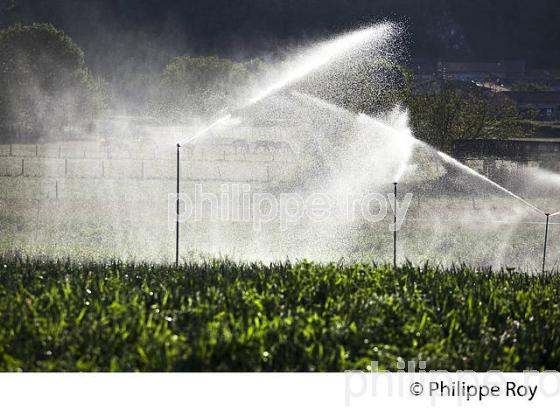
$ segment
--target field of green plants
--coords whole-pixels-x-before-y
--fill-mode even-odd
[[[305,262],[295,264],[253,265],[220,261],[174,266],[112,262],[104,264],[30,260],[11,256],[0,258],[0,371],[340,371],[348,369],[367,369],[372,361],[379,361],[381,368],[396,370],[397,360],[426,360],[430,369],[514,370],[531,369],[560,369],[560,274],[534,275],[512,272],[477,271],[466,267],[442,270],[426,266],[404,266],[395,270],[386,266],[364,265],[321,265]]]

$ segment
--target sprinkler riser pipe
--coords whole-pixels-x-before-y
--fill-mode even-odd
[[[179,224],[180,202],[179,196],[180,192],[180,148],[181,148],[180,144],[177,144],[177,150],[176,157],[177,165],[176,163],[177,168],[176,179],[176,196],[177,194],[176,201],[176,254],[175,263],[177,267],[179,264],[179,245],[180,237]]]
[[[549,213],[546,213],[545,237],[544,242],[543,262],[542,268],[542,272],[544,275],[545,271],[546,264],[547,246],[548,232],[550,215]]]
[[[394,202],[393,223],[394,221],[393,230],[393,264],[395,270],[397,266],[397,187],[398,183],[394,181]]]

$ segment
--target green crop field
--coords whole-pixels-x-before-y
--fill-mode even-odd
[[[478,271],[465,267],[443,270],[430,267],[403,266],[396,270],[386,266],[362,265],[320,265],[304,262],[295,264],[251,265],[221,261],[175,266],[112,262],[98,263],[29,260],[11,256],[0,258],[0,370],[8,371],[318,371],[356,369],[366,370],[372,361],[378,361],[381,368],[396,370],[397,360],[426,360],[428,369],[512,370],[541,369],[560,370],[560,274],[535,275],[513,272]]]

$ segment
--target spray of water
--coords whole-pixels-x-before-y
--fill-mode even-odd
[[[510,191],[488,178],[480,174],[474,170],[446,154],[440,151],[436,152],[445,162],[454,166],[488,183],[502,191],[526,205],[541,215],[546,213],[540,209],[519,196]]]
[[[353,31],[322,43],[305,51],[289,63],[279,76],[254,94],[242,107],[246,108],[280,91],[337,59],[368,45],[379,47],[393,36],[396,30],[396,25],[389,23],[384,23]],[[183,139],[178,145],[191,143],[205,135],[211,130],[220,125],[231,124],[232,114],[227,114],[198,132],[194,136]]]
[[[393,157],[392,165],[396,165],[397,169],[391,182],[400,182],[408,167],[410,159],[412,155],[415,144],[419,141],[412,136],[412,132],[408,126],[408,114],[397,106],[390,114],[390,121],[386,122],[362,113],[357,115],[343,108],[317,97],[302,93],[294,92],[293,95],[309,102],[320,108],[327,110],[339,117],[344,118],[350,118],[355,121],[364,125],[382,136],[383,143],[389,144],[388,151],[391,157]]]
[[[551,209],[555,211],[550,214],[552,215],[556,215],[560,214],[560,211],[556,212],[560,206],[558,199],[558,195],[560,192],[560,175],[550,170],[534,167],[525,167],[518,175],[515,182],[519,189],[523,189],[535,196],[539,196],[539,205],[541,209]]]
[[[231,116],[231,114],[227,114],[214,122],[208,126],[202,129],[196,133],[192,136],[186,138],[179,143],[181,146],[185,144],[191,143],[202,137],[212,130],[221,126],[226,126],[239,124],[240,120]]]
[[[406,113],[400,110],[389,121],[364,115],[357,115],[318,98],[295,92],[291,95],[316,106],[302,108],[302,117],[315,117],[313,137],[316,146],[321,148],[323,158],[330,160],[330,164],[319,164],[333,170],[328,179],[319,179],[319,187],[325,192],[331,194],[336,199],[355,190],[362,190],[376,183],[398,182],[406,175],[414,148],[423,145],[429,148],[430,155],[438,151],[414,138],[408,126]],[[271,81],[259,90],[240,107],[246,108],[269,97],[293,85],[313,73],[336,62],[339,58],[347,58],[357,51],[383,46],[394,34],[394,27],[388,23],[357,31],[341,36],[300,53]],[[309,257],[317,257],[319,250],[334,244],[328,238],[340,238],[341,232],[343,236],[336,244],[347,242],[351,247],[357,242],[351,231],[351,225],[346,223],[329,231],[321,230],[316,242],[310,240],[312,233],[318,233],[316,226],[300,224],[298,231],[288,234],[272,229],[251,240],[255,257],[261,259],[280,252],[284,255],[305,255],[304,249],[309,251]],[[410,239],[409,255],[443,255],[455,261],[460,260],[463,250],[472,247],[448,240],[451,233],[443,229],[443,225],[432,220],[431,230],[435,230],[434,240],[430,242],[431,248],[427,254],[425,242],[417,238],[424,237],[421,226],[416,228],[419,237]],[[543,211],[507,189],[443,153],[437,152],[438,156],[445,162],[495,187],[511,196],[541,215]],[[219,126],[229,124],[232,119],[231,115],[227,115],[180,143],[192,142]],[[442,208],[439,197],[429,199],[431,214],[444,216],[448,205]],[[347,126],[337,127],[337,121],[354,123],[348,132]],[[316,86],[336,88],[335,82]],[[371,58],[371,54],[360,53],[358,58]],[[457,210],[451,209],[449,213],[457,220]],[[224,247],[232,246],[226,238],[222,243]],[[499,253],[504,253],[510,249],[503,245]],[[333,130],[333,141],[325,141]],[[377,245],[378,257],[382,251],[382,245]],[[243,257],[250,255],[251,251],[243,250]],[[221,227],[218,235],[222,237],[226,234]],[[232,243],[239,244],[234,232]],[[329,259],[333,256],[330,251],[325,251]],[[340,249],[335,249],[334,254],[340,254]],[[445,248],[454,242],[454,248]],[[468,233],[470,226],[463,226]],[[301,119],[295,119],[300,127]],[[415,249],[418,244],[423,249]]]
[[[362,113],[357,118],[359,122],[370,125],[372,129],[380,129],[383,133],[383,138],[390,142],[394,147],[394,151],[399,153],[397,161],[399,163],[397,171],[393,181],[399,183],[408,166],[415,145],[421,145],[426,147],[431,150],[435,150],[431,146],[413,137],[410,129],[405,126],[397,127],[385,123],[376,118],[374,118]],[[441,151],[437,151],[438,156],[447,163],[452,165],[473,176],[495,187],[521,202],[540,214],[545,214],[545,212],[499,184],[484,176]],[[338,106],[317,97],[310,96],[306,94],[294,92],[293,95],[307,100],[322,108],[327,109],[336,114],[343,116],[349,115],[350,112]],[[549,215],[552,216],[559,215],[560,211]],[[405,119],[409,116],[405,113]]]
[[[358,115],[358,121],[371,124],[373,128],[378,128],[383,130],[384,138],[390,138],[391,143],[400,154],[399,166],[394,178],[394,182],[399,182],[406,170],[414,148],[415,144],[421,144],[432,149],[429,145],[422,142],[413,137],[409,128],[397,129],[396,127],[387,125],[378,119],[368,116],[362,113]],[[445,153],[438,151],[437,153],[441,159],[469,174],[474,176],[506,193],[529,207],[540,214],[545,214],[545,212],[509,190],[458,161]],[[313,97],[300,93],[295,94],[310,101],[333,112],[346,114],[342,108],[316,97]],[[559,215],[560,211],[550,215]]]
[[[334,114],[339,118],[353,119],[355,118],[355,114],[335,104],[329,102],[321,98],[297,91],[292,91],[291,95],[320,109],[330,112]]]
[[[378,47],[387,42],[394,34],[396,29],[395,25],[388,23],[384,23],[365,28],[360,30],[356,30],[329,41],[324,42],[304,52],[291,62],[281,74],[267,86],[255,93],[249,100],[247,105],[251,105],[280,90],[285,88],[303,78],[334,61],[335,59],[344,57],[350,52],[354,52],[361,48],[372,44]]]
[[[418,191],[418,202],[412,204],[406,234],[402,235],[402,253],[410,258],[440,260],[445,263],[463,260],[469,263],[506,262],[516,263],[530,260],[525,245],[531,229],[524,226],[524,235],[513,235],[513,229],[504,237],[503,229],[488,223],[481,224],[466,217],[471,216],[494,218],[505,201],[495,201],[491,198],[477,198],[477,207],[470,207],[470,198],[455,195],[444,186],[445,171],[438,171],[426,178],[411,170],[427,171],[435,160],[441,170],[441,161],[437,160],[434,149],[414,138],[406,122],[406,112],[399,110],[385,116],[373,117],[354,113],[318,98],[298,93],[275,95],[323,68],[333,69],[328,82],[315,81],[308,92],[314,95],[325,95],[324,90],[341,88],[347,67],[343,62],[375,58],[380,47],[385,49],[395,29],[391,24],[383,24],[347,34],[298,53],[287,65],[249,99],[239,101],[242,108],[261,101],[273,118],[266,118],[251,108],[250,116],[262,116],[254,123],[272,123],[276,120],[285,120],[284,110],[298,114],[284,122],[279,121],[284,136],[288,127],[296,129],[294,140],[311,140],[297,152],[297,161],[267,164],[268,170],[279,174],[293,167],[299,172],[282,179],[281,188],[298,191],[318,187],[321,193],[331,194],[335,201],[351,191],[366,192],[401,180],[407,183],[437,181],[440,185],[433,191]],[[387,231],[385,221],[362,227],[361,223],[333,217],[320,226],[301,222],[287,232],[272,223],[257,234],[244,224],[213,224],[206,221],[189,225],[189,248],[208,256],[220,254],[265,260],[277,257],[306,257],[330,261],[341,256],[354,258],[357,251],[381,261],[387,253]],[[107,219],[124,222],[114,228],[122,236],[112,241],[108,236],[101,238],[109,244],[107,254],[128,251],[142,258],[160,258],[168,253],[169,236],[163,230],[158,238],[153,236],[166,222],[168,185],[156,180],[130,184],[126,199],[137,201],[135,205],[149,203],[149,215],[136,218],[139,226],[130,226],[127,217],[132,207],[128,204],[122,205],[122,211]],[[510,191],[443,153],[438,153],[439,158],[456,168],[494,186],[542,215],[541,210]],[[181,145],[199,141],[205,136],[214,135],[213,130],[235,125],[237,114],[233,111],[181,141]],[[272,127],[250,124],[250,138],[267,138]],[[306,162],[311,156],[306,148],[320,147],[320,160],[309,166]],[[484,252],[472,251],[474,242],[488,244]],[[298,183],[312,175],[318,181],[315,186]],[[146,171],[159,175],[156,164],[147,163]],[[514,214],[519,219],[502,223],[524,223],[525,215]],[[111,194],[123,192],[123,184],[118,183]],[[380,89],[388,86],[381,75],[378,80]],[[233,167],[225,169],[234,174],[236,163],[232,161]],[[300,168],[311,169],[309,173],[300,173]],[[105,205],[103,215],[94,219],[107,218]],[[258,164],[247,168],[251,171],[262,165]]]
[[[413,148],[417,140],[413,137],[410,128],[406,126],[397,127],[393,122],[391,126],[377,119],[359,113],[358,120],[364,122],[370,122],[375,127],[380,129],[385,137],[390,139],[389,142],[392,146],[394,152],[399,154],[395,158],[397,162],[397,169],[392,182],[399,182],[404,174],[408,166],[413,150]],[[407,119],[409,115],[405,112],[403,112],[396,108],[397,113]]]

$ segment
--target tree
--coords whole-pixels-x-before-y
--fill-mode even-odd
[[[166,66],[161,79],[154,106],[158,114],[175,121],[185,121],[193,117],[206,118],[213,116],[217,113],[231,107],[240,96],[244,86],[249,82],[250,73],[247,65],[216,57],[197,57],[183,56],[176,58]]]
[[[102,84],[94,79],[85,67],[83,52],[65,33],[49,24],[33,24],[28,26],[16,25],[0,31],[0,86],[2,90],[0,97],[0,126],[5,138],[17,133],[22,138],[38,138],[61,132],[67,127],[90,121],[106,107],[106,100]]]
[[[475,86],[461,86],[445,81],[438,84],[432,84],[431,91],[415,92],[408,99],[406,103],[410,111],[412,129],[416,137],[442,150],[449,150],[455,140],[461,139],[522,137],[525,131],[521,117],[512,101],[499,93],[485,92]]]

